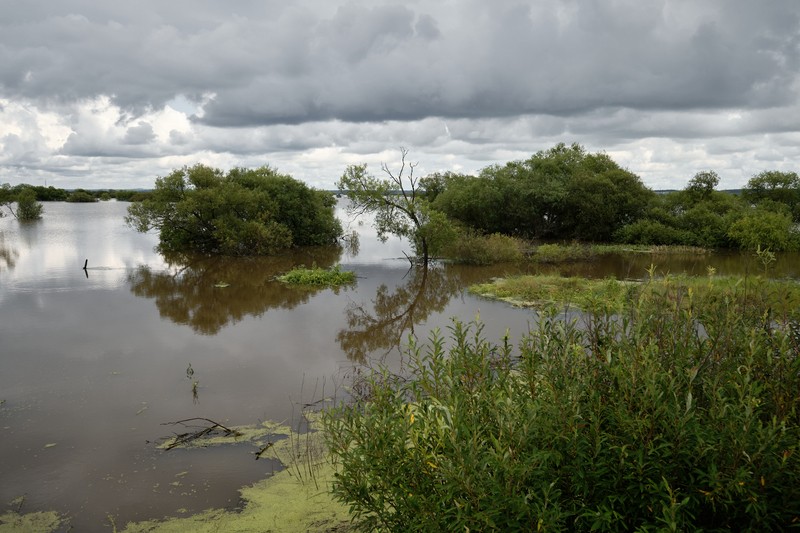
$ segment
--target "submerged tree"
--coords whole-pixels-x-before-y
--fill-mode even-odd
[[[381,179],[368,173],[366,164],[348,166],[336,185],[338,189],[346,193],[350,201],[347,212],[352,216],[367,213],[373,213],[375,217],[374,225],[379,238],[384,242],[390,234],[409,239],[413,245],[415,254],[427,265],[430,252],[430,235],[425,230],[432,216],[428,200],[420,186],[419,178],[413,174],[417,165],[406,161],[408,150],[401,147],[401,162],[399,171],[393,172],[386,164],[382,164],[381,169],[387,178]]]
[[[42,204],[37,201],[36,193],[31,187],[24,187],[20,189],[13,196],[13,191],[6,185],[4,185],[0,197],[0,206],[5,205],[11,214],[20,221],[32,221],[41,219],[43,208]],[[11,207],[11,203],[15,200],[17,205],[16,210]]]
[[[291,247],[333,244],[342,233],[341,225],[334,215],[335,198],[329,193],[312,189],[302,183],[267,166],[252,170],[235,168],[224,174],[221,170],[201,165],[176,170],[166,177],[158,178],[154,192],[144,200],[130,205],[126,222],[139,231],[159,230],[161,251],[170,252],[193,251],[205,254],[239,256],[250,255],[269,255]]]

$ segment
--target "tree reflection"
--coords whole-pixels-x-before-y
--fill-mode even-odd
[[[378,350],[388,351],[399,346],[405,336],[414,333],[415,326],[425,321],[430,314],[442,311],[453,296],[466,286],[465,281],[460,274],[462,270],[448,269],[443,266],[413,267],[409,272],[407,281],[391,291],[384,283],[377,289],[375,297],[372,301],[372,310],[363,304],[351,303],[345,311],[348,327],[337,334],[337,341],[350,360],[361,362],[365,361],[367,355]]]
[[[153,298],[161,316],[178,324],[187,325],[200,334],[214,335],[227,325],[235,323],[247,316],[260,316],[269,309],[278,308],[289,309],[306,302],[317,290],[292,288],[274,280],[276,276],[302,264],[329,268],[339,261],[342,249],[335,247],[324,247],[278,256],[242,258],[224,257],[193,257],[182,254],[164,257],[169,265],[168,271],[155,272],[146,267],[141,267],[127,276],[132,293],[142,298]]]
[[[5,244],[5,236],[0,232],[0,271],[13,269],[16,265],[16,259],[18,255],[18,252]]]

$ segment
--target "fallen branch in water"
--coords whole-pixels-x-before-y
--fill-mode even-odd
[[[161,425],[181,425],[187,427],[199,428],[197,430],[174,435],[172,442],[165,446],[165,451],[168,451],[179,446],[184,445],[206,436],[214,436],[220,432],[225,436],[241,436],[240,432],[229,428],[211,419],[200,417],[195,417],[173,422],[164,423]],[[211,425],[190,426],[185,423],[193,421],[205,421]]]

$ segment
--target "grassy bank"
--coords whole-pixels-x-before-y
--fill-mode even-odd
[[[591,260],[604,254],[645,254],[657,256],[672,255],[705,255],[711,253],[709,249],[692,246],[683,246],[612,244],[596,244],[575,242],[565,243],[536,243],[500,234],[480,235],[473,232],[463,232],[442,246],[436,254],[456,263],[481,265],[524,262],[552,264]]]
[[[800,285],[796,281],[776,280],[753,276],[746,278],[739,276],[720,276],[710,275],[706,277],[672,276],[653,278],[644,282],[636,282],[607,279],[602,280],[539,275],[528,275],[497,279],[489,283],[473,285],[469,290],[474,294],[503,301],[523,307],[571,306],[584,311],[597,312],[621,312],[627,307],[641,304],[643,299],[651,303],[661,299],[679,302],[684,307],[703,307],[708,303],[722,299],[752,311],[759,309],[784,316],[800,307]]]

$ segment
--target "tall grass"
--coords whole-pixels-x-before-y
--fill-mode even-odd
[[[650,283],[614,312],[601,304],[576,320],[554,305],[540,311],[538,326],[514,348],[506,338],[497,343],[487,341],[480,325],[455,322],[449,330],[450,348],[437,332],[425,346],[410,344],[410,372],[402,377],[378,368],[361,385],[362,396],[324,414],[325,441],[339,464],[333,494],[349,506],[358,524],[367,529],[435,531],[575,531],[782,530],[800,525],[800,313],[788,306],[777,312],[769,303],[781,298],[762,286],[732,282],[723,290],[700,293],[675,283]]]

